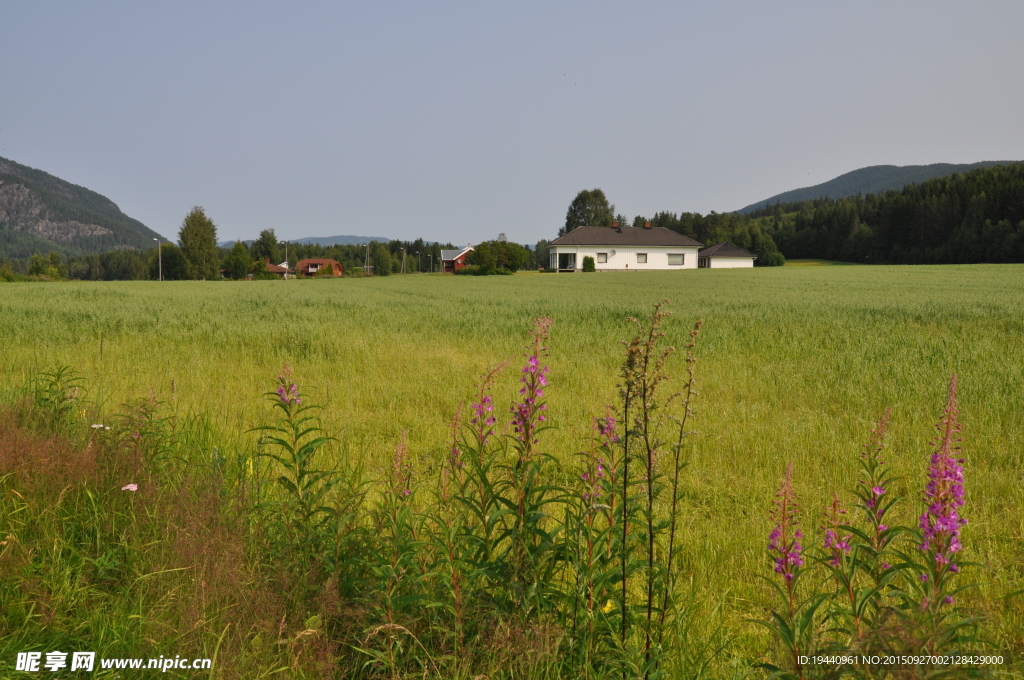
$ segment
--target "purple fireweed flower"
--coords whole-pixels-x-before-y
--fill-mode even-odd
[[[278,377],[279,384],[276,391],[279,401],[285,405],[297,405],[301,404],[301,399],[298,386],[291,378],[291,366],[286,364],[285,368],[281,372]]]
[[[797,506],[792,485],[792,463],[790,463],[775,501],[771,516],[775,525],[769,536],[768,550],[773,556],[775,572],[781,574],[787,582],[792,582],[798,570],[804,563],[800,541],[803,537],[802,532],[798,529],[796,516]]]
[[[829,563],[833,566],[839,566],[842,560],[842,555],[851,551],[850,539],[852,538],[851,533],[839,538],[842,516],[846,514],[846,510],[842,507],[838,495],[834,494],[832,504],[825,511],[827,522],[825,536],[824,548],[831,553],[831,558]]]
[[[510,409],[512,416],[512,429],[522,446],[523,456],[528,459],[531,455],[532,445],[538,443],[535,433],[540,423],[546,420],[542,412],[546,409],[546,405],[540,401],[544,396],[543,386],[547,384],[548,366],[541,366],[540,357],[546,354],[545,344],[552,322],[550,318],[543,317],[537,319],[532,333],[531,351],[523,368],[520,380],[522,386],[519,393],[522,397],[521,401],[512,405]]]
[[[616,433],[617,420],[611,414],[611,407],[607,407],[606,412],[606,416],[602,419],[595,419],[595,427],[608,444],[613,444],[618,442],[619,438]]]
[[[469,422],[480,430],[480,444],[485,445],[494,432],[493,425],[497,422],[493,414],[494,408],[492,396],[488,394],[483,394],[479,402],[472,405],[473,416]]]
[[[928,474],[929,480],[924,493],[924,499],[927,509],[920,517],[919,526],[922,532],[923,541],[919,549],[934,554],[934,559],[941,569],[948,565],[950,572],[956,566],[952,561],[955,553],[961,551],[960,530],[968,521],[959,515],[959,508],[964,506],[963,459],[958,457],[959,449],[957,435],[959,431],[957,396],[957,377],[954,373],[950,383],[948,400],[942,417],[937,425],[940,435],[932,444],[937,447],[931,458]]]
[[[876,496],[881,496],[886,493],[885,489],[879,486],[876,486],[872,488],[872,493]]]

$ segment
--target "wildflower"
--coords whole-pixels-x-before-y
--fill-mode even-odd
[[[958,457],[959,451],[956,436],[960,430],[956,397],[957,377],[955,373],[951,380],[948,399],[943,416],[937,426],[941,436],[932,443],[937,447],[931,458],[928,474],[929,480],[923,497],[927,508],[920,518],[919,525],[924,539],[919,550],[933,553],[935,561],[941,569],[949,564],[949,571],[958,571],[952,561],[955,553],[961,551],[960,530],[968,521],[959,515],[959,508],[964,505],[963,468],[963,459]]]
[[[770,553],[776,553],[774,560],[774,570],[788,582],[792,582],[798,569],[803,566],[802,547],[799,541],[803,538],[802,532],[796,528],[796,514],[797,506],[792,486],[792,463],[790,463],[776,498],[772,516],[775,526],[769,536],[768,548]]]
[[[602,419],[595,419],[595,425],[600,435],[605,438],[608,444],[613,444],[618,442],[619,438],[616,433],[617,420],[611,414],[611,407],[607,407],[606,412],[606,416]]]
[[[134,483],[130,483],[128,484],[127,484],[120,489],[123,491],[131,491],[133,492],[138,490],[138,485]]]
[[[826,528],[824,548],[830,551],[832,556],[829,563],[833,566],[839,566],[843,554],[851,551],[850,540],[853,536],[849,533],[839,539],[839,529],[841,522],[841,517],[846,514],[846,510],[842,508],[838,495],[834,495],[831,507],[826,509],[826,516],[828,523]]]
[[[954,599],[952,595],[947,595],[943,600],[944,603],[948,605],[952,605],[954,603]]]
[[[615,606],[613,600],[609,599],[602,608],[601,611],[606,614],[607,614],[614,610]]]
[[[291,369],[287,363],[278,377],[279,385],[276,392],[281,403],[285,405],[301,405],[301,400],[297,384],[291,378]]]
[[[522,443],[525,457],[529,458],[532,444],[538,444],[538,439],[534,436],[537,429],[537,424],[545,421],[546,404],[541,401],[544,396],[543,387],[547,385],[548,366],[541,366],[540,357],[545,355],[547,349],[544,345],[553,320],[544,316],[536,320],[532,335],[532,353],[528,355],[527,362],[523,368],[520,380],[522,386],[518,393],[523,396],[522,401],[511,406],[512,428],[517,438]]]

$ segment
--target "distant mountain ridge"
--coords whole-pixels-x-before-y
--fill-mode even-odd
[[[0,156],[0,256],[26,257],[36,252],[58,251],[66,255],[77,255],[103,252],[120,249],[144,249],[154,247],[152,239],[160,236],[140,222],[122,213],[116,204],[108,198],[91,190],[68,182],[43,171],[28,167]]]
[[[747,213],[777,203],[789,203],[826,197],[836,199],[859,194],[878,194],[888,190],[898,190],[911,183],[919,183],[930,179],[998,165],[1013,165],[1024,161],[984,161],[971,164],[952,164],[942,163],[904,166],[884,165],[871,166],[848,172],[822,184],[788,191],[749,205],[736,212]]]
[[[391,239],[379,236],[368,236],[340,235],[339,236],[319,237],[309,237],[288,240],[288,242],[310,245],[319,245],[327,247],[333,245],[362,245],[374,241],[382,243],[388,243]],[[233,246],[237,240],[219,241],[218,246],[222,248],[228,248]],[[242,241],[247,247],[251,247],[256,240],[251,239]]]
[[[387,237],[373,236],[336,235],[338,236],[320,237],[307,237],[299,239],[295,239],[293,242],[305,244],[313,244],[325,246],[336,245],[360,245],[375,241],[383,243],[388,243],[391,239]]]

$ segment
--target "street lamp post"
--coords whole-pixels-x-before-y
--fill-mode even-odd
[[[284,264],[284,270],[283,277],[286,281],[288,279],[289,259],[288,248],[289,242],[285,241],[284,243],[286,251],[286,256]]]
[[[417,257],[417,273],[420,273],[422,270],[421,258],[421,254],[418,250],[416,253]]]
[[[153,238],[153,240],[157,242],[158,252],[158,281],[162,281],[162,250],[161,245],[158,238]]]
[[[428,257],[429,257],[429,266],[430,272],[428,273],[433,273],[432,257],[432,253],[430,253]]]

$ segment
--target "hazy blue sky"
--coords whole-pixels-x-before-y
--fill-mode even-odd
[[[577,190],[601,186],[621,213],[650,215],[657,211],[730,211],[785,190],[816,184],[858,167],[1024,158],[1024,1],[964,2],[497,2],[234,3],[196,2],[43,2],[9,0],[0,4],[0,155],[96,190],[117,202],[123,211],[172,239],[191,205],[203,205],[225,239],[250,238],[270,226],[283,238],[347,233],[476,243],[502,232],[521,243],[555,235]]]

